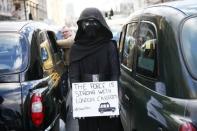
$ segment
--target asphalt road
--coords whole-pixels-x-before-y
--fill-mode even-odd
[[[78,121],[73,119],[72,117],[72,113],[70,112],[67,117],[67,123],[65,124],[63,120],[60,120],[60,131],[78,131]]]
[[[78,131],[79,129],[78,125],[78,121],[73,119],[72,114],[72,113],[70,110],[67,116],[67,122],[65,126],[66,127],[66,131]]]
[[[68,113],[66,116],[66,122],[65,124],[63,120],[61,120],[60,125],[60,131],[79,131],[78,121],[73,119],[72,112],[72,110],[71,97],[70,95],[67,99],[67,102],[68,106],[67,104],[68,110],[67,114]]]

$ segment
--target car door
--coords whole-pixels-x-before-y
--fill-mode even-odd
[[[61,76],[64,72],[65,66],[63,60],[62,53],[59,47],[58,48],[56,37],[54,32],[52,31],[47,31],[46,34],[46,36],[48,40],[48,44],[50,45],[51,49],[54,62],[56,72],[57,71]]]
[[[159,76],[158,59],[158,53],[157,46],[158,42],[157,29],[155,24],[149,21],[142,20],[140,23],[140,27],[138,39],[136,43],[138,48],[137,53],[135,71],[135,77],[134,88],[135,92],[133,93],[134,97],[135,103],[134,109],[136,114],[135,118],[136,126],[137,130],[141,131],[145,130],[150,131],[163,130],[161,131],[167,130],[167,121],[165,117],[165,113],[163,112],[165,108],[164,106],[167,101],[170,102],[167,104],[171,104],[170,100],[165,97],[162,96],[166,94],[166,91],[164,83],[160,82]]]
[[[164,61],[162,55],[166,56],[165,52],[158,52],[162,50],[158,48],[162,47],[165,48],[163,41],[166,40],[164,36],[162,37],[161,33],[158,32],[161,31],[157,28],[156,24],[151,21],[150,15],[147,21],[143,16],[140,22],[140,27],[139,32],[138,39],[136,43],[138,47],[137,50],[136,64],[134,69],[135,71],[135,79],[133,87],[135,91],[133,94],[134,100],[134,109],[136,114],[135,119],[136,129],[140,131],[145,131],[143,130],[150,131],[175,131],[179,129],[177,127],[180,122],[181,116],[183,116],[185,104],[185,100],[178,99],[168,96],[170,91],[174,87],[168,87],[164,79],[165,78],[170,77],[166,74],[164,75],[160,73],[164,71],[170,72],[169,68],[167,69],[159,64]],[[170,37],[167,38],[170,39]],[[169,58],[164,58],[167,59]]]
[[[23,96],[27,96],[26,98],[24,97],[24,103],[25,111],[24,111],[26,115],[25,122],[28,122],[25,125],[28,131],[29,130],[44,129],[50,126],[52,127],[51,123],[56,121],[59,117],[58,118],[59,109],[59,105],[55,91],[55,88],[56,84],[53,77],[53,74],[47,73],[45,74],[44,72],[42,55],[40,51],[40,45],[42,44],[42,40],[40,37],[40,30],[39,30],[32,32],[32,37],[29,51],[30,55],[29,67],[28,68],[26,75],[26,81],[22,82],[21,84],[22,88]],[[38,111],[41,115],[37,115]],[[29,93],[26,95],[24,94]]]
[[[58,88],[57,90],[58,94],[57,92],[59,98],[61,99],[59,100],[63,100],[67,99],[68,95],[68,73],[67,75],[68,71],[66,70],[68,70],[64,63],[64,57],[61,55],[63,55],[61,49],[58,47],[56,37],[54,32],[52,31],[47,31],[46,34],[48,42],[48,44],[50,47],[51,52],[54,65],[53,70],[53,71],[57,72],[55,73],[56,77],[56,80],[58,84]]]
[[[123,125],[123,126],[126,131],[130,131],[132,127],[134,124],[132,123],[133,115],[135,114],[132,109],[133,105],[133,92],[135,92],[133,87],[134,80],[133,77],[134,56],[135,48],[136,37],[138,33],[138,22],[136,21],[132,21],[132,22],[126,25],[123,29],[123,31],[121,37],[120,47],[121,65],[121,75],[119,81],[119,92],[121,109],[120,110],[121,118]]]
[[[135,79],[133,82],[133,94],[134,104],[133,109],[135,113],[135,123],[137,130],[141,131],[145,130],[156,131],[154,124],[151,119],[148,118],[147,115],[157,115],[157,114],[150,112],[147,111],[151,110],[151,112],[153,107],[156,106],[151,104],[158,102],[156,105],[157,106],[161,104],[155,99],[155,97],[151,97],[151,93],[148,91],[155,89],[155,83],[157,80],[157,59],[156,55],[157,55],[156,49],[156,45],[157,39],[155,26],[154,24],[149,22],[150,21],[141,21],[140,23],[140,27],[138,37],[136,43],[137,48],[136,55],[135,64],[136,62],[135,69]]]
[[[39,44],[39,58],[40,58],[42,62],[43,76],[43,80],[46,80],[47,84],[47,88],[46,89],[43,93],[44,99],[44,105],[46,109],[45,123],[46,125],[50,125],[53,122],[59,123],[58,122],[60,111],[60,104],[58,98],[59,98],[59,94],[57,94],[57,91],[59,86],[60,80],[60,76],[56,70],[55,68],[56,64],[56,62],[54,59],[54,55],[50,46],[50,39],[48,39],[47,34],[47,30],[42,30],[38,32],[37,36],[37,40]],[[44,49],[45,55],[43,52]]]

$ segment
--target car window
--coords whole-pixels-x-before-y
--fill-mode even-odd
[[[102,104],[101,103],[100,108],[104,108],[104,104]]]
[[[197,78],[197,69],[196,71],[197,63],[197,45],[196,43],[197,39],[196,35],[197,37],[197,26],[196,28],[197,21],[197,17],[194,17],[189,19],[184,22],[183,27],[181,33],[181,42],[183,54],[188,67],[190,72],[191,73],[193,77]]]
[[[47,35],[45,31],[43,31],[39,33],[40,52],[41,56],[39,57],[41,58],[44,69],[44,75],[48,75],[48,71],[46,70],[50,70],[53,66],[54,68],[54,53],[51,52],[53,52],[53,48],[50,44],[50,42],[47,37]]]
[[[40,44],[46,41],[47,41],[47,36],[46,38],[45,32],[41,32],[43,31],[40,32],[38,38],[39,36],[38,40],[39,38],[39,42]]]
[[[26,43],[27,42],[25,38],[22,36],[18,34],[10,33],[0,33],[0,74],[4,74],[15,73],[20,71],[26,68],[28,61],[27,57],[28,55]]]
[[[137,51],[138,53],[137,57],[136,72],[141,75],[148,77],[156,77],[156,42],[157,36],[156,38],[156,33],[155,26],[153,24],[146,22],[141,22],[140,24],[140,28],[139,35],[137,41],[138,50]]]
[[[37,80],[43,78],[43,71],[41,58],[40,49],[39,36],[38,32],[34,32],[32,37],[30,49],[30,64],[28,72],[29,72],[28,79],[29,80]]]
[[[122,61],[122,64],[127,67],[127,68],[132,69],[133,63],[134,52],[136,39],[137,33],[137,27],[138,29],[137,22],[132,22],[134,23],[131,23],[127,25],[125,37],[124,42]]]
[[[40,45],[41,59],[43,63],[45,61],[48,59],[48,55],[49,56],[47,51],[46,48],[42,47],[45,43],[45,46],[47,46],[48,42],[47,38],[45,34],[46,33],[41,31],[38,36],[38,40]]]
[[[126,28],[125,30],[126,27],[124,26],[121,32],[119,42],[119,52],[121,60],[122,60],[122,53],[124,41],[126,30],[125,32]]]
[[[49,56],[46,48],[45,47],[41,47],[40,52],[41,50],[41,59],[43,63],[47,60],[48,60]]]

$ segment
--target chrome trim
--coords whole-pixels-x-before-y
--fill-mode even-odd
[[[58,114],[54,120],[44,131],[49,131],[53,128],[51,127],[54,127],[56,121],[60,116],[60,114]]]

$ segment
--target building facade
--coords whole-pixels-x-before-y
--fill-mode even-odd
[[[129,14],[133,12],[134,10],[134,6],[132,1],[130,0],[122,0],[122,2],[120,2],[120,13],[123,14]]]
[[[65,15],[66,11],[65,4],[64,0],[47,0],[47,10],[48,14],[49,24],[54,24],[61,25],[61,26],[65,24],[65,19],[66,13]]]
[[[0,0],[0,20],[7,20],[11,18],[12,16],[12,12],[14,9],[13,0]]]
[[[48,15],[47,14],[47,5],[46,0],[27,0],[26,3],[26,12],[27,12],[26,14],[28,19],[39,20],[43,20],[47,19]]]
[[[46,4],[46,0],[11,0],[13,1],[14,9],[12,12],[13,17],[17,19],[26,20],[43,20],[47,18],[47,11]]]

